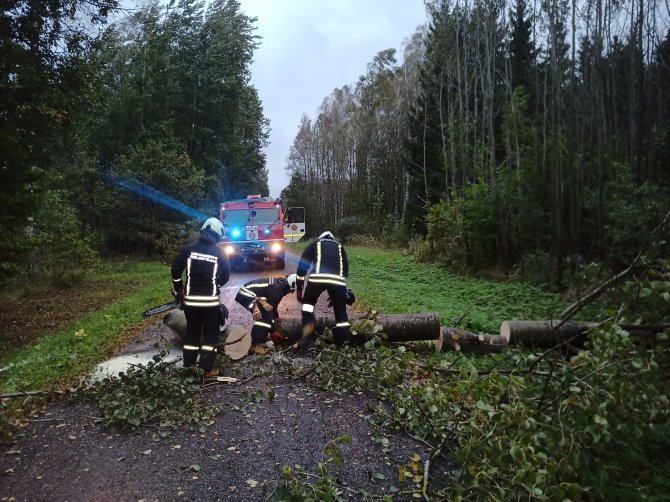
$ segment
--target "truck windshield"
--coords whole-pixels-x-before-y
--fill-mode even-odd
[[[279,222],[279,210],[275,207],[271,208],[254,208],[255,215],[253,217],[253,225],[259,225],[274,224]]]
[[[224,214],[224,225],[231,227],[240,227],[245,226],[249,224],[249,209],[239,209],[237,210],[226,210]]]

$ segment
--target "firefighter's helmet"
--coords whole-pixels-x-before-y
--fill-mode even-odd
[[[213,234],[218,238],[223,237],[224,232],[222,224],[217,218],[213,217],[206,220],[201,228],[201,232],[207,231]]]
[[[286,277],[286,279],[288,284],[291,292],[293,292],[296,290],[297,276],[296,274],[291,274]]]
[[[324,239],[336,240],[333,234],[329,231],[324,231],[318,238],[319,240]]]

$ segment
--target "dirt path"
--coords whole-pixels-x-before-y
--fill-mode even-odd
[[[94,405],[50,405],[42,415],[33,419],[14,444],[4,446],[0,458],[0,501],[137,501],[141,500],[258,501],[271,499],[282,480],[281,467],[299,464],[312,473],[321,459],[324,445],[334,438],[347,434],[352,436],[352,442],[342,447],[344,463],[331,469],[340,483],[349,487],[343,495],[352,500],[363,500],[355,492],[360,488],[377,495],[389,494],[392,486],[398,486],[398,468],[417,453],[426,459],[425,446],[400,433],[387,435],[390,444],[383,446],[374,439],[373,431],[368,424],[368,405],[375,403],[374,396],[366,393],[338,394],[316,389],[300,378],[276,374],[271,376],[252,378],[243,385],[215,385],[205,390],[205,396],[223,407],[214,424],[204,433],[183,430],[172,434],[168,443],[157,441],[157,428],[147,427],[131,433],[110,433],[94,421],[97,411]],[[251,327],[251,317],[232,300],[239,286],[251,278],[272,275],[278,276],[295,271],[295,264],[287,260],[287,270],[279,272],[255,271],[234,274],[223,290],[224,301],[231,309],[230,323]],[[158,320],[143,335],[123,349],[125,354],[140,352],[158,342],[175,351],[174,337]],[[276,365],[281,358],[249,356],[230,365],[224,374],[244,380],[252,376],[260,365]],[[299,304],[293,295],[285,298],[280,307],[280,316],[299,316]],[[257,390],[274,392],[275,398],[250,402],[244,397]],[[316,310],[328,311],[323,297]],[[410,500],[412,496],[406,495],[393,500]]]

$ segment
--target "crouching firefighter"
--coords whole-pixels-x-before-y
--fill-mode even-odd
[[[219,336],[219,325],[224,323],[227,310],[221,306],[219,288],[228,282],[230,275],[230,267],[228,257],[217,244],[223,235],[223,226],[217,218],[209,218],[202,226],[198,241],[183,248],[173,261],[171,270],[173,293],[182,303],[187,325],[183,348],[183,363],[185,367],[194,367],[197,363],[207,377],[215,376],[219,373],[214,368],[216,355],[215,351]],[[182,274],[186,271],[186,283],[182,282]]]
[[[352,341],[346,306],[347,302],[347,279],[349,271],[347,254],[344,247],[336,240],[330,231],[325,231],[304,249],[297,270],[297,300],[302,303],[302,338],[298,343],[298,349],[307,349],[311,347],[315,340],[314,328],[315,322],[314,308],[320,295],[327,290],[333,308],[336,324],[333,330],[335,344],[341,345]],[[305,276],[309,270],[309,276],[305,283]]]
[[[274,326],[274,320],[279,317],[277,308],[284,297],[296,290],[296,274],[292,274],[284,278],[260,278],[248,282],[241,287],[234,300],[252,313],[254,322],[251,332],[252,343],[249,353],[265,354],[269,348],[265,343],[269,337],[275,345],[283,343],[287,340]]]

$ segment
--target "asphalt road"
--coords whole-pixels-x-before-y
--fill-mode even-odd
[[[343,465],[330,465],[329,471],[343,488],[346,500],[362,500],[361,489],[378,496],[391,494],[399,488],[408,489],[398,481],[398,469],[418,453],[424,461],[430,454],[423,444],[394,429],[385,434],[388,444],[375,441],[374,431],[368,423],[376,398],[373,392],[337,393],[322,390],[315,374],[308,371],[308,378],[282,368],[314,364],[314,359],[292,355],[289,351],[282,354],[252,355],[227,363],[224,375],[238,378],[238,384],[214,383],[203,387],[203,397],[223,407],[213,424],[204,433],[183,426],[162,442],[158,426],[142,427],[132,432],[112,432],[97,423],[98,410],[94,404],[55,403],[25,419],[26,426],[15,442],[2,447],[0,457],[0,501],[219,501],[270,501],[283,483],[281,468],[301,466],[313,475],[302,480],[315,483],[319,480],[314,475],[319,463],[324,461],[324,447],[329,441],[346,434],[352,437],[351,443],[342,447]],[[230,307],[230,322],[251,328],[251,315],[233,301],[239,285],[255,277],[281,276],[295,271],[296,257],[292,256],[285,271],[257,269],[234,273],[222,292],[223,301]],[[170,345],[169,330],[158,319],[140,336],[123,349],[125,354],[144,350],[156,343]],[[299,316],[299,305],[294,295],[288,295],[281,304],[280,316]],[[392,497],[395,501],[412,500],[412,495],[406,493]],[[328,311],[323,297],[316,306]]]

